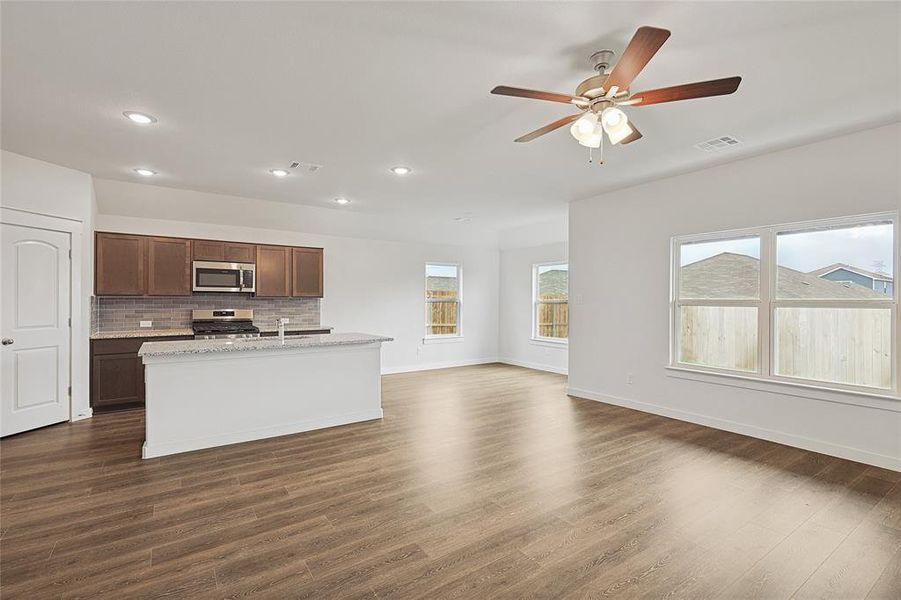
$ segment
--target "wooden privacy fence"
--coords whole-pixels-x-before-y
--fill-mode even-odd
[[[458,311],[457,292],[452,290],[428,290],[427,294],[426,315],[426,335],[454,335],[458,333]]]
[[[568,339],[568,303],[566,299],[550,300],[541,299],[537,304],[537,316],[538,336],[542,337]]]
[[[865,308],[820,308],[778,307],[775,316],[775,368],[778,375],[840,383],[890,388],[892,365],[891,342],[891,309]],[[752,307],[682,306],[681,314],[680,362],[706,366],[751,371],[757,371],[757,309]]]

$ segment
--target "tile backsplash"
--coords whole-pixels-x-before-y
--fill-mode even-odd
[[[140,321],[149,320],[153,322],[152,329],[191,328],[191,310],[196,309],[254,309],[254,323],[259,326],[274,326],[277,318],[285,317],[290,319],[290,324],[308,327],[320,327],[320,298],[261,298],[225,293],[186,297],[92,297],[92,332],[131,330],[140,329]]]

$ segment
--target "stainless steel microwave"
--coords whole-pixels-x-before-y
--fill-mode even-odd
[[[193,292],[255,292],[255,265],[251,263],[235,263],[215,261],[193,261]]]

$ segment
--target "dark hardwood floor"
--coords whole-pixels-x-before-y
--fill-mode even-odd
[[[18,435],[0,443],[0,596],[16,598],[537,598],[901,598],[901,474],[565,395],[563,377],[499,364],[389,376],[383,379],[384,420],[145,461],[139,459],[143,435],[142,411],[122,412]]]

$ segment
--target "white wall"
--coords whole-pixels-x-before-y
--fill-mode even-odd
[[[113,187],[98,181],[97,192],[99,209],[96,230],[245,241],[250,242],[324,247],[324,298],[321,304],[323,324],[345,332],[355,331],[388,335],[396,340],[383,346],[383,370],[392,372],[490,362],[497,360],[498,319],[497,315],[499,254],[497,248],[489,247],[390,241],[336,236],[268,228],[245,227],[219,223],[183,220],[182,213],[214,221],[220,213],[212,209],[204,214],[197,213],[192,201],[207,202],[212,195],[160,187],[116,182]],[[424,265],[428,261],[461,263],[463,270],[463,341],[422,345],[425,321],[424,296]],[[125,216],[108,213],[116,210],[120,193],[142,198],[145,205],[142,213],[173,217],[172,194],[184,205],[185,210],[178,210],[179,220]],[[242,216],[254,221],[253,216],[280,209],[283,204],[260,200],[242,199]]]
[[[901,209],[899,178],[901,126],[894,124],[613,192],[570,205],[570,281],[571,321],[569,384],[573,395],[605,401],[901,470],[901,401],[872,399],[848,394],[824,394],[829,400],[807,398],[803,390],[775,385],[776,391],[762,391],[676,378],[665,367],[668,362],[670,237],[676,235]],[[627,384],[628,373],[633,374],[634,384]]]
[[[567,262],[566,245],[563,241],[547,245],[501,249],[500,264],[499,351],[501,360],[510,364],[559,373],[567,373],[568,346],[532,341],[531,336],[533,324],[532,313],[532,268],[534,264],[552,262]]]
[[[81,352],[73,365],[72,419],[90,415],[89,400],[89,352],[90,298],[93,287],[93,252],[92,229],[96,207],[92,179],[88,174],[5,151],[0,152],[0,206],[78,221],[82,223],[81,311],[73,314],[72,334],[75,347]]]

